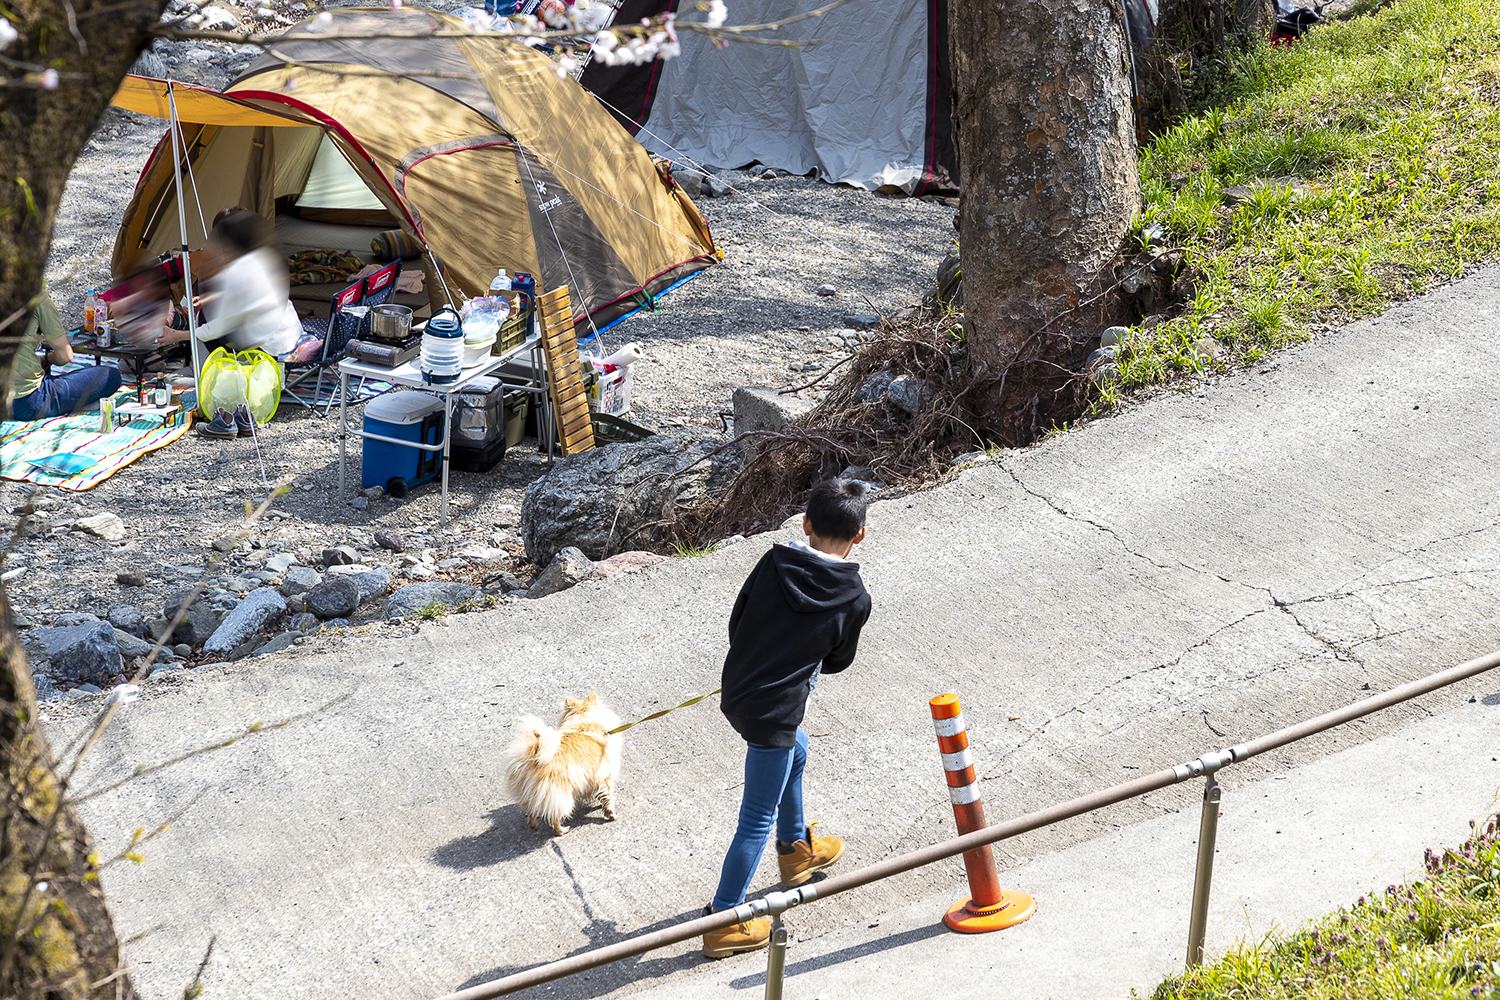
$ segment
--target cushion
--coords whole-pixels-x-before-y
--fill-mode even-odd
[[[385,261],[421,256],[421,245],[417,240],[398,229],[382,232],[371,240],[371,249],[379,260]]]

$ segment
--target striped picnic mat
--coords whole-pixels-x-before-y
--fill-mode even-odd
[[[31,482],[72,491],[86,491],[104,481],[148,452],[162,448],[181,438],[190,428],[191,420],[184,421],[180,426],[163,428],[158,421],[142,419],[118,427],[110,434],[99,434],[100,416],[95,412],[30,421],[0,421],[0,478]],[[29,463],[56,455],[80,456],[72,461],[82,468],[72,475],[43,471]]]

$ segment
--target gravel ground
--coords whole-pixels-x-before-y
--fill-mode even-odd
[[[374,546],[372,532],[383,529],[402,534],[410,553],[428,549],[429,569],[465,545],[499,546],[509,554],[485,565],[438,570],[436,577],[476,583],[505,570],[525,581],[530,572],[510,531],[525,486],[547,469],[532,440],[525,441],[489,474],[452,473],[449,523],[438,525],[438,485],[422,486],[406,499],[375,498],[363,510],[337,499],[338,453],[333,420],[286,405],[257,441],[211,442],[192,436],[144,458],[85,495],[42,488],[32,531],[13,541],[3,569],[13,605],[32,624],[45,626],[67,611],[103,615],[118,604],[136,605],[154,618],[165,596],[203,578],[219,608],[229,608],[246,584],[280,580],[261,567],[270,555],[284,551],[303,565],[316,564],[324,547],[350,543],[361,549],[363,563],[390,568],[399,586],[416,573],[397,554]],[[606,351],[635,340],[646,352],[633,386],[633,419],[658,428],[689,424],[721,426],[736,386],[800,384],[841,355],[829,340],[845,327],[844,313],[891,312],[918,301],[951,239],[953,210],[941,204],[879,195],[795,176],[760,177],[757,171],[729,173],[737,191],[728,197],[699,199],[725,260],[663,299],[659,312],[640,314],[605,335]],[[111,109],[75,164],[58,216],[46,280],[66,320],[78,322],[85,288],[107,285],[114,236],[140,170],[163,129],[158,121]],[[244,47],[157,43],[173,75],[220,87],[254,52]],[[244,523],[244,509],[284,477],[293,480],[292,492],[274,503],[274,517],[252,529],[246,543],[205,574],[213,540]],[[113,543],[73,528],[73,521],[103,511],[115,511],[125,522],[125,537]],[[35,489],[27,484],[4,484],[4,509],[16,512]],[[358,443],[352,442],[351,479],[358,480]],[[365,620],[381,615],[378,600],[362,609]],[[121,574],[140,574],[139,587],[116,582]]]

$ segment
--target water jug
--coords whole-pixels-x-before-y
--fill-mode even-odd
[[[420,369],[426,382],[434,384],[452,383],[458,379],[462,370],[464,347],[464,337],[461,320],[457,311],[450,307],[443,307],[434,313],[428,322],[422,340],[420,362]]]

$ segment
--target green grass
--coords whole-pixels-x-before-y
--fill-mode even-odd
[[[1383,11],[1315,29],[1294,46],[1251,52],[1233,68],[1229,103],[1190,117],[1156,138],[1141,154],[1141,169],[1146,205],[1134,228],[1138,239],[1151,242],[1150,225],[1165,227],[1165,243],[1183,247],[1198,280],[1183,314],[1148,331],[1135,330],[1121,364],[1121,389],[1166,381],[1178,374],[1261,360],[1268,352],[1305,338],[1313,325],[1334,325],[1380,310],[1395,299],[1426,291],[1500,252],[1500,5],[1490,0],[1399,0]],[[1285,175],[1306,181],[1306,191],[1268,185],[1234,206],[1223,198],[1227,188]],[[1229,348],[1219,361],[1209,361],[1193,346],[1209,335]]]
[[[1359,998],[1402,1000],[1500,1000],[1500,836],[1493,818],[1458,849],[1427,853],[1425,878],[1405,886],[1390,886],[1383,893],[1332,913],[1290,936],[1237,947],[1217,961],[1161,983],[1152,1000],[1353,1000]]]

